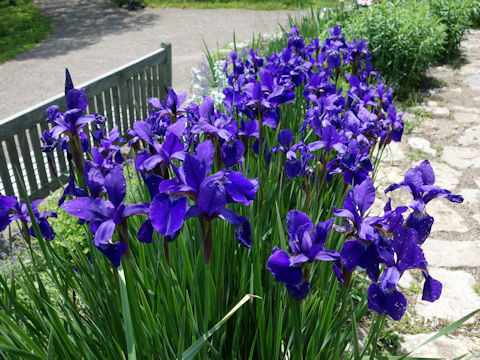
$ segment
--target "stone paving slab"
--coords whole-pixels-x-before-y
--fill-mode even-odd
[[[430,266],[439,267],[480,267],[480,241],[457,241],[455,238],[449,241],[432,239],[431,237],[423,244],[422,248]]]
[[[480,344],[473,339],[466,336],[459,336],[455,337],[443,336],[415,351],[410,356],[423,357],[431,357],[451,359],[467,354],[474,357],[473,359],[480,359]],[[407,352],[412,350],[436,334],[432,332],[428,334],[423,334],[405,335],[404,342],[402,345],[402,351]]]
[[[463,317],[473,311],[480,308],[480,296],[475,293],[473,288],[476,282],[473,276],[468,272],[461,270],[456,271],[440,268],[430,268],[429,271],[431,275],[442,283],[443,286],[441,298],[433,303],[421,300],[421,294],[419,295],[415,309],[417,314],[428,320],[443,319],[449,322],[453,322]],[[468,324],[474,323],[478,315],[465,322]]]
[[[448,200],[440,199],[436,199],[427,204],[427,210],[430,215],[433,216],[435,220],[432,229],[432,234],[443,231],[451,232],[452,231],[460,233],[465,233],[469,231],[469,229],[466,225],[464,220],[459,214],[456,209],[456,205],[461,206],[461,205],[453,203],[448,202]]]

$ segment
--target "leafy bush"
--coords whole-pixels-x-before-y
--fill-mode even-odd
[[[470,26],[471,24],[470,20],[476,4],[477,6],[476,10],[478,13],[478,2],[474,0],[428,0],[433,13],[440,18],[441,23],[445,25],[446,37],[444,47],[445,49],[440,58],[442,61],[446,61],[459,54],[459,49],[462,38]]]
[[[386,1],[361,10],[354,12],[345,24],[345,32],[349,38],[364,38],[369,41],[374,66],[385,78],[386,82],[393,86],[403,95],[412,88],[418,86],[422,76],[435,58],[440,55],[445,37],[446,26],[431,12],[428,4],[424,1],[413,0],[402,2],[397,1],[391,2]]]
[[[471,10],[470,18],[472,27],[477,29],[480,28],[480,0],[474,0],[473,2],[473,6]]]

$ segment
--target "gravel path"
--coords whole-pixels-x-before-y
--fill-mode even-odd
[[[384,164],[380,168],[377,182],[382,193],[388,184],[402,182],[404,171],[419,164],[425,157],[429,158],[436,174],[436,183],[456,194],[461,193],[465,200],[463,204],[451,203],[444,199],[436,199],[427,205],[427,212],[435,218],[431,234],[422,247],[429,265],[432,276],[443,283],[442,297],[435,303],[421,302],[421,279],[415,276],[402,276],[401,284],[410,301],[407,314],[397,326],[399,332],[406,334],[403,346],[404,350],[411,350],[441,329],[480,307],[480,75],[480,31],[472,31],[462,43],[462,61],[460,67],[443,66],[432,68],[428,74],[437,81],[438,87],[430,91],[430,97],[420,106],[411,109],[403,119],[418,126],[405,136],[401,144],[393,146]],[[417,351],[412,355],[428,357],[452,358],[468,353],[474,359],[480,359],[480,316],[478,315],[452,334],[443,337]],[[398,204],[407,204],[411,196],[406,191],[397,190],[391,193]]]
[[[204,60],[203,38],[211,51],[232,40],[234,31],[238,40],[250,40],[253,34],[278,32],[278,23],[286,24],[289,15],[296,15],[296,11],[260,11],[229,9],[207,10],[179,9],[148,9],[133,11],[118,8],[115,4],[106,0],[35,0],[36,5],[53,23],[52,33],[44,42],[0,66],[0,119],[27,108],[62,92],[64,80],[64,67],[69,68],[76,85],[85,82],[158,49],[162,42],[171,42],[173,54],[173,87],[179,91],[188,91],[190,86],[191,69]]]

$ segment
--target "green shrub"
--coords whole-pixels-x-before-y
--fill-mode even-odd
[[[478,1],[474,0],[429,0],[432,12],[439,17],[441,22],[445,25],[446,33],[446,37],[444,46],[445,50],[441,57],[442,62],[458,55],[461,39],[470,26],[472,13],[475,8],[475,2],[477,6],[475,11],[478,15]]]
[[[345,23],[345,31],[348,38],[364,38],[369,41],[372,54],[374,68],[378,70],[390,85],[401,91],[403,95],[418,85],[423,75],[434,59],[440,55],[445,37],[445,25],[440,22],[439,18],[432,13],[427,2],[413,0],[411,1],[403,1],[383,2],[355,12]]]
[[[471,10],[470,18],[471,24],[472,27],[478,29],[480,28],[480,0],[477,0],[473,1],[473,6]]]

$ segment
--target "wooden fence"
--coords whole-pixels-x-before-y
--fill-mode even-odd
[[[21,178],[31,199],[41,198],[60,187],[60,183],[64,183],[67,178],[67,164],[65,154],[58,149],[48,155],[42,152],[40,148],[40,138],[44,130],[50,130],[51,126],[46,120],[45,110],[52,105],[58,105],[61,112],[65,111],[65,97],[62,93],[35,106],[0,121],[0,193],[4,195],[21,197],[17,169],[21,174]],[[172,83],[171,44],[162,44],[160,49],[137,60],[75,88],[86,88],[88,101],[87,114],[97,113],[107,116],[108,130],[117,125],[122,135],[132,126],[134,121],[144,119],[148,112],[148,106],[147,99],[151,97],[165,98],[165,86],[170,87]]]

